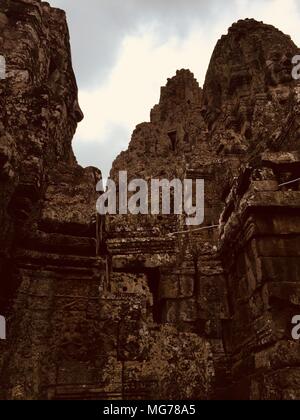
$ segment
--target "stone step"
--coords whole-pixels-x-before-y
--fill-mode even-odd
[[[41,231],[37,231],[32,233],[22,241],[23,248],[30,250],[34,250],[42,252],[52,253],[56,253],[62,255],[70,254],[84,256],[94,256],[96,252],[96,239],[88,237],[82,237],[66,235],[55,233],[46,233]]]
[[[55,253],[46,253],[25,249],[19,249],[16,254],[16,258],[19,264],[28,263],[36,265],[48,265],[60,267],[70,266],[75,267],[89,267],[100,268],[104,267],[104,261],[94,256],[86,257],[87,256],[69,255],[62,255]]]
[[[49,272],[60,273],[64,275],[64,276],[73,277],[84,278],[82,277],[89,278],[94,276],[95,271],[91,268],[84,268],[69,266],[64,266],[62,267],[54,265],[47,265],[43,266],[26,263],[27,264],[19,264],[19,267],[23,272],[27,270],[27,274],[33,276],[39,276],[41,272]]]

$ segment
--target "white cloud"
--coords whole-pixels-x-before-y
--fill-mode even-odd
[[[249,17],[272,24],[293,37],[295,42],[300,44],[300,34],[298,30],[299,15],[296,0],[236,0],[236,7],[234,12],[230,9],[226,10],[222,2],[222,12],[218,20],[212,20],[209,31],[206,24],[202,30],[201,24],[192,27],[185,37],[170,36],[163,44],[159,35],[162,22],[157,22],[156,26],[151,25],[145,26],[133,35],[124,37],[122,43],[117,61],[110,72],[110,77],[103,86],[99,79],[99,87],[90,91],[80,89],[79,96],[80,104],[86,117],[80,125],[76,134],[75,149],[82,150],[84,143],[87,149],[91,143],[98,142],[102,144],[101,150],[111,148],[113,140],[125,150],[130,139],[131,133],[138,122],[149,121],[150,108],[159,101],[160,86],[164,85],[168,77],[172,77],[179,68],[188,68],[193,71],[201,86],[204,81],[205,75],[214,46],[222,34],[226,33],[229,26],[235,21]],[[112,157],[107,158],[105,154],[100,158],[91,152],[90,157],[90,164],[99,165],[106,168],[110,166]],[[114,140],[111,134],[114,126],[119,126],[124,138]],[[87,155],[83,162],[87,164]],[[80,150],[78,157],[80,163]]]
[[[299,5],[297,5],[297,0],[268,0],[264,1],[258,0],[237,0],[237,15],[244,17],[248,16],[253,17],[257,20],[262,21],[267,24],[271,24],[292,37],[293,41],[300,46],[299,17]]]
[[[188,68],[193,71],[198,79],[203,83],[208,62],[214,46],[214,40],[207,41],[202,31],[196,31],[183,41],[175,37],[170,38],[167,42],[161,45],[156,37],[153,28],[149,28],[140,35],[127,37],[123,40],[121,52],[117,63],[113,70],[107,83],[94,91],[79,90],[79,99],[85,118],[78,128],[74,145],[75,151],[83,148],[77,143],[85,144],[88,149],[89,144],[97,142],[107,144],[107,148],[111,147],[111,128],[117,124],[127,134],[121,139],[114,140],[126,150],[132,132],[136,125],[144,121],[149,121],[150,110],[159,101],[160,87],[166,83],[168,77],[172,77],[179,68]],[[105,176],[107,176],[107,157],[112,163],[112,157],[103,156],[99,158],[91,153],[91,164],[99,164],[99,160],[104,161],[99,167],[105,167]]]
[[[133,129],[137,123],[149,120],[150,108],[157,103],[159,98],[160,86],[166,82],[168,77],[173,76],[178,68],[189,68],[194,71],[199,80],[203,81],[209,58],[214,44],[207,45],[202,32],[193,32],[186,40],[182,41],[175,37],[170,38],[165,44],[161,45],[157,42],[153,29],[145,31],[140,37],[125,37],[119,59],[111,74],[107,84],[93,91],[80,90],[79,95],[80,103],[86,118],[79,127],[77,135],[82,141],[98,139],[98,141],[105,141],[105,135],[111,124],[118,122],[129,130]]]

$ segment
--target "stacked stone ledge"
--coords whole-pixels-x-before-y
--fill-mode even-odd
[[[226,398],[257,399],[299,399],[299,343],[292,338],[292,318],[299,313],[300,243],[300,181],[293,182],[299,175],[300,165],[299,152],[291,153],[264,153],[261,158],[262,164],[257,168],[245,167],[226,200],[226,206],[221,218],[221,235],[220,248],[227,278],[230,319],[224,330],[224,344],[231,361],[232,386],[227,391]]]

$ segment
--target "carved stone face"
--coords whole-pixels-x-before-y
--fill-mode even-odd
[[[292,77],[291,75],[292,71],[292,56],[293,56],[291,52],[282,52],[279,47],[277,48],[275,47],[270,53],[268,57],[266,62],[267,70],[267,78],[269,83],[274,86],[285,83],[290,82]]]
[[[78,103],[78,91],[70,57],[69,37],[64,13],[58,9],[51,9],[47,3],[32,2],[30,15],[27,11],[28,5],[24,2],[14,2],[10,7],[18,12],[19,19],[17,28],[9,18],[5,23],[4,39],[2,52],[7,60],[7,79],[3,82],[10,93],[5,105],[10,117],[7,121],[6,130],[13,135],[19,148],[24,155],[23,160],[27,158],[28,143],[31,148],[30,154],[42,159],[47,155],[47,161],[61,161],[73,159],[70,145],[78,123],[84,118]],[[44,23],[45,27],[49,32],[49,38],[45,38],[43,42],[38,41],[45,35],[41,31],[40,21]],[[26,127],[25,131],[22,127]]]
[[[281,86],[273,87],[271,89],[272,97],[276,100],[281,104],[283,104],[287,102],[290,96],[291,92],[289,86],[279,85]]]
[[[35,1],[29,3],[24,1],[12,1],[4,10],[0,1],[0,50],[6,61],[6,78],[0,81],[0,143],[0,174],[2,179],[9,180],[11,187],[5,198],[16,220],[23,220],[31,210],[29,202],[33,203],[38,198],[48,170],[52,170],[58,162],[71,164],[76,162],[71,146],[72,139],[78,123],[83,117],[77,98],[77,87],[70,56],[69,37],[64,13],[57,9],[51,9],[47,3]],[[9,18],[13,14],[18,15],[18,22]]]

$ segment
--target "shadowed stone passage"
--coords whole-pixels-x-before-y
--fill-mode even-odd
[[[171,148],[174,153],[176,151],[177,141],[177,132],[175,131],[171,131],[173,132],[169,132],[168,135],[171,142]]]
[[[299,345],[292,337],[292,318],[299,314],[300,246],[299,193],[300,162],[299,137],[299,85],[291,77],[292,67],[291,58],[299,51],[290,38],[271,26],[251,20],[239,21],[217,42],[202,90],[190,70],[178,70],[162,89],[159,103],[151,111],[150,122],[137,125],[128,149],[115,159],[110,177],[118,182],[119,171],[128,171],[128,180],[144,178],[150,185],[152,179],[205,179],[205,226],[220,225],[219,229],[194,230],[186,228],[184,215],[98,216],[94,208],[101,191],[95,191],[102,174],[95,168],[80,168],[70,147],[77,124],[83,117],[77,101],[77,88],[71,62],[68,30],[64,13],[38,0],[13,0],[0,3],[0,52],[6,59],[6,79],[0,81],[0,311],[6,319],[6,340],[0,340],[0,399],[215,399],[279,399],[300,398],[299,375]]]

